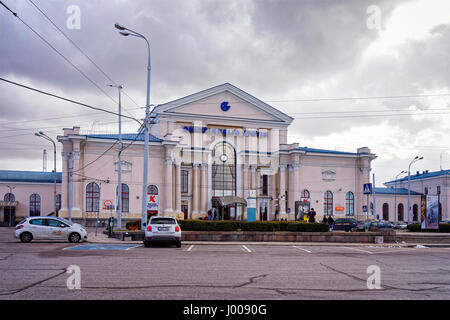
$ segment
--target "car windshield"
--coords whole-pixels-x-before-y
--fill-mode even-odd
[[[56,217],[56,219],[64,223],[70,225],[68,226],[72,226],[73,223],[65,219],[58,217]]]
[[[166,218],[155,218],[157,219],[152,219],[150,222],[150,224],[176,224],[176,221],[174,219]]]

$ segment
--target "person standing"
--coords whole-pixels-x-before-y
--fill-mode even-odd
[[[324,215],[322,222],[325,223],[329,224],[328,223],[328,219],[326,215]]]
[[[316,212],[315,211],[312,207],[309,215],[309,222],[314,223],[315,221]]]

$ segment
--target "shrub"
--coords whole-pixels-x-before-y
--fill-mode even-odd
[[[246,231],[271,232],[280,231],[303,232],[326,232],[330,230],[328,224],[318,223],[313,223],[290,221],[256,221],[252,222],[240,221],[222,221],[200,220],[180,220],[179,223],[182,230],[189,231]]]
[[[407,226],[407,229],[411,232],[435,232],[446,233],[450,233],[450,224],[439,224],[439,230],[430,229],[424,230],[421,229],[421,224],[411,224]]]

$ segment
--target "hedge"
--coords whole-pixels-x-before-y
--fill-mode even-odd
[[[189,231],[264,231],[269,232],[280,231],[303,232],[329,232],[329,225],[322,223],[313,223],[289,221],[257,221],[253,222],[239,221],[232,221],[234,220],[224,221],[198,220],[180,220],[179,223],[182,230]]]
[[[301,232],[329,232],[329,225],[322,223],[309,223],[302,221],[258,221],[252,222],[228,220],[213,220],[215,221],[207,220],[194,219],[190,220],[177,220],[182,230],[189,231],[246,231],[273,232],[278,231]],[[141,223],[140,219],[135,221],[130,221],[126,223],[126,229],[131,230],[141,230]]]
[[[407,226],[407,229],[412,232],[435,232],[446,233],[450,233],[450,224],[439,224],[439,228],[438,230],[430,229],[422,230],[420,224],[411,224]]]

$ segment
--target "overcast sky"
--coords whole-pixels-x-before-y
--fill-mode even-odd
[[[179,0],[146,1],[116,0],[81,1],[77,0],[1,0],[12,10],[82,71],[92,82],[87,79],[2,6],[0,6],[0,77],[114,111],[118,108],[110,97],[117,99],[117,90],[107,87],[110,81],[66,39],[58,31],[33,4],[38,7],[81,48],[113,81],[124,85],[124,90],[133,100],[123,96],[124,114],[144,118],[147,53],[144,40],[119,36],[113,24],[118,22],[150,38],[152,67],[151,104],[159,104],[227,82],[232,84],[296,118],[289,129],[289,143],[298,142],[303,146],[355,152],[358,147],[367,146],[379,157],[373,162],[372,172],[376,174],[377,186],[395,177],[418,154],[425,159],[413,165],[412,171],[450,169],[450,94],[450,72],[450,0],[389,0],[383,1],[349,0],[345,1],[325,0],[239,0]],[[85,132],[112,132],[115,128],[115,117],[41,95],[0,81],[0,169],[23,170],[42,170],[42,149],[48,149],[47,171],[53,168],[51,143],[34,136],[34,132],[43,131],[53,138],[62,134],[62,128],[77,125]],[[301,101],[312,99],[384,97],[409,96],[401,98]],[[124,121],[125,131],[132,132],[137,128],[133,121]],[[70,8],[73,4],[79,8],[80,19],[76,20]]]

